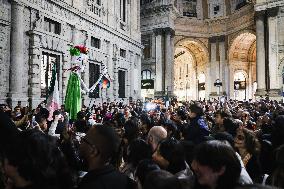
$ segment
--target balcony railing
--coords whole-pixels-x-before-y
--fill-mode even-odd
[[[88,3],[89,11],[100,17],[101,17],[102,8],[103,7],[95,2],[96,1],[89,0]]]

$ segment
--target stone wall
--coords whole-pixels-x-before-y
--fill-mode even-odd
[[[10,15],[10,5],[7,0],[0,0],[0,51],[0,98],[2,101],[3,97],[5,97],[9,90],[9,72],[10,66],[9,68],[10,56],[10,42],[9,44],[10,36],[10,19],[9,21]]]
[[[119,10],[112,0],[102,1],[101,6],[97,7],[99,12],[91,12],[88,2],[82,0],[78,1],[30,0],[14,0],[24,7],[23,12],[23,21],[22,25],[23,31],[23,62],[22,75],[21,84],[22,98],[32,99],[33,103],[33,107],[43,100],[40,96],[40,69],[42,52],[57,54],[60,58],[60,76],[59,81],[60,97],[63,103],[69,74],[66,70],[71,67],[71,58],[68,51],[71,46],[76,45],[85,45],[90,48],[89,57],[89,62],[86,63],[86,69],[82,75],[86,84],[89,85],[89,76],[88,67],[89,63],[93,63],[108,67],[109,74],[114,81],[111,83],[111,87],[105,91],[104,100],[108,99],[113,100],[118,98],[118,90],[117,71],[121,69],[126,71],[126,98],[132,97],[136,99],[140,98],[140,87],[134,87],[135,83],[131,82],[140,79],[140,71],[137,75],[130,74],[130,68],[140,70],[141,68],[141,42],[139,15],[139,4],[133,0],[127,1],[127,9],[129,14],[122,28],[121,23]],[[5,101],[10,87],[9,83],[10,41],[10,27],[11,23],[10,16],[11,2],[7,0],[0,0],[0,67],[0,74],[1,78],[0,85],[1,102]],[[61,27],[61,31],[60,35],[44,31],[44,19],[46,18],[59,22]],[[97,49],[91,46],[91,37],[95,37],[101,39],[101,48]],[[124,49],[127,53],[125,58],[119,57],[120,48]],[[85,105],[90,99],[85,95]]]

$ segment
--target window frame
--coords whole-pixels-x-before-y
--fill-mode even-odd
[[[120,49],[120,57],[126,58],[127,54],[126,50],[121,48]]]
[[[120,98],[126,98],[126,70],[118,70],[118,85],[119,83],[118,96]]]
[[[93,47],[97,49],[101,49],[101,39],[91,36],[91,47]],[[98,46],[95,45],[98,43]]]
[[[61,56],[57,54],[51,52],[43,51],[42,52],[42,56],[40,68],[40,84],[41,98],[47,98],[48,92],[49,87],[51,78],[52,76],[52,72],[53,68],[52,67],[50,70],[50,65],[52,63],[48,61],[52,61],[48,58],[52,57],[55,58],[56,62],[55,61],[56,66],[56,70],[57,76],[58,87],[59,87],[60,75],[60,60]],[[44,70],[44,81],[46,87],[43,90],[42,85],[42,74]],[[46,68],[47,69],[43,70],[41,69],[45,66],[43,64],[45,59],[44,56],[47,56]],[[51,71],[46,71],[49,70]],[[49,77],[50,75],[50,79]],[[60,90],[59,88],[58,90]]]
[[[44,17],[44,29],[45,31],[59,35],[61,34],[61,23],[58,22],[46,17]],[[52,27],[54,24],[54,31],[51,30],[53,30]]]
[[[127,17],[126,19],[127,15],[126,17],[127,9],[126,11],[127,7],[127,0],[120,0],[120,18],[122,22],[126,23],[126,22]]]
[[[183,8],[182,6],[183,10],[182,10],[183,12],[183,16],[188,17],[196,18],[197,16],[197,0],[183,0]],[[193,12],[185,11],[185,8],[188,4],[188,7],[191,3],[192,8],[195,2],[195,11]]]
[[[101,64],[99,64],[95,62],[89,62],[89,87],[92,87],[99,78],[101,73]],[[101,88],[100,90],[99,85],[97,85],[93,92],[88,94],[89,98],[95,99],[100,98],[101,94]],[[92,66],[94,66],[94,70],[92,70]]]
[[[152,74],[151,70],[147,69],[146,69],[142,71],[141,74],[142,80],[152,79]],[[144,77],[144,72],[146,76],[146,78],[144,78]],[[149,76],[149,77],[148,78],[148,76]]]

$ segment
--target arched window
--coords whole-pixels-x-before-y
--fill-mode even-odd
[[[151,75],[151,71],[149,70],[143,70],[141,74],[142,76],[142,80],[147,79],[151,79],[152,78]]]

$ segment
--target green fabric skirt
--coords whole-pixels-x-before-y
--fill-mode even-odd
[[[81,85],[80,80],[78,75],[74,73],[71,73],[69,78],[66,92],[65,101],[65,108],[66,110],[69,114],[69,118],[72,120],[76,120],[78,111],[81,111],[81,105],[82,101],[81,96]]]

